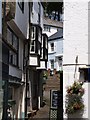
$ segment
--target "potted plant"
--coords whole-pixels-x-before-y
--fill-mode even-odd
[[[47,73],[45,71],[43,74],[43,83],[46,83],[46,81],[48,77]]]
[[[81,86],[83,86],[83,82],[78,81],[74,81],[74,82],[71,86],[67,87],[66,102],[66,113],[68,116],[69,117],[74,117],[72,118],[77,117],[75,118],[80,117],[81,117],[82,113],[83,115],[84,106],[82,97],[84,94],[84,88]],[[77,115],[78,114],[80,115]]]

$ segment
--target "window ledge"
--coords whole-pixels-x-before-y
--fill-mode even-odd
[[[51,52],[47,53],[49,54],[55,54],[57,52],[53,51]]]

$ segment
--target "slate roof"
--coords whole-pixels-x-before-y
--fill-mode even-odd
[[[60,29],[59,31],[52,35],[48,38],[48,41],[53,40],[60,38],[63,38],[63,29]]]
[[[55,27],[59,27],[63,28],[63,22],[53,20],[46,17],[44,17],[43,20],[44,25],[47,25]]]

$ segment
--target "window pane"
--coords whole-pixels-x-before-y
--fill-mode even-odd
[[[28,44],[25,44],[25,57],[29,56],[28,55]]]
[[[35,40],[35,31],[36,33],[35,27],[32,27],[32,31],[31,38],[33,40]]]
[[[41,31],[39,29],[38,36],[38,41],[41,42]]]
[[[13,63],[13,56],[12,51],[10,51],[9,56],[9,62],[12,63]]]
[[[15,54],[13,54],[13,64],[16,65],[17,65],[17,55]]]
[[[45,59],[47,59],[47,51],[45,51]]]
[[[47,50],[47,38],[45,38],[45,47]]]
[[[35,52],[35,41],[31,41],[30,50],[31,52]]]
[[[54,51],[54,43],[51,43],[51,51]]]
[[[8,28],[7,31],[7,40],[12,46],[12,33]]]
[[[54,69],[54,60],[51,60],[51,69]]]
[[[18,61],[17,60],[18,54],[13,52],[14,51],[10,51],[9,56],[9,63],[10,63],[17,66]]]
[[[14,34],[13,36],[13,46],[17,51],[18,47],[18,39]]]
[[[40,55],[41,52],[40,47],[40,43],[38,43],[38,54]]]
[[[41,14],[41,7],[39,1],[38,3],[38,21],[39,25],[41,21],[40,22],[41,16],[40,17]]]
[[[18,38],[13,32],[8,29],[7,32],[7,39],[10,45],[11,43],[12,47],[16,49],[17,50],[18,50],[18,46],[19,42],[18,43]]]
[[[43,47],[41,53],[41,57],[43,60]]]

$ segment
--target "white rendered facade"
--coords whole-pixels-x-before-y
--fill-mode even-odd
[[[89,20],[88,18],[89,12],[89,8],[90,6],[88,2],[80,2],[76,1],[78,2],[64,2],[64,36],[63,34],[64,40],[63,45],[64,45],[63,62],[63,92],[64,108],[65,111],[65,103],[66,87],[70,85],[75,81],[73,80],[82,80],[82,78],[80,76],[79,68],[87,68],[88,62],[89,53],[88,48],[88,39],[89,41],[88,30],[89,26],[88,25]],[[85,88],[85,93],[83,97],[85,108],[84,107],[84,112],[82,118],[90,118],[89,115],[90,108],[89,105],[89,86],[90,86],[88,82],[85,82],[83,87]],[[78,57],[77,62],[78,60],[78,65],[74,65],[77,63],[75,62],[77,57]],[[64,118],[68,117],[67,116],[64,110]],[[80,116],[76,115],[75,118],[77,118]],[[76,67],[76,72],[75,70]],[[83,79],[84,81],[84,78]]]

